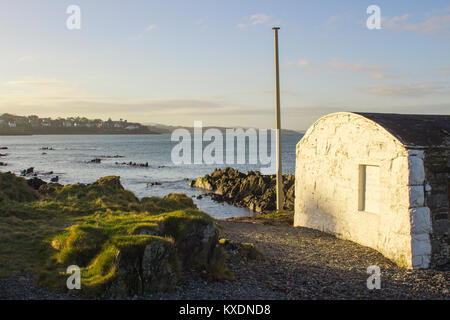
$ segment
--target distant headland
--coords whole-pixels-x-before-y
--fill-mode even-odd
[[[55,119],[49,118],[41,118],[35,115],[25,116],[19,116],[6,113],[0,116],[0,135],[32,135],[36,134],[40,135],[49,134],[155,134],[162,133],[157,130],[152,130],[147,126],[137,123],[133,123],[123,119],[116,121],[109,119],[105,121],[98,119],[88,119],[84,117],[79,117],[59,118]]]

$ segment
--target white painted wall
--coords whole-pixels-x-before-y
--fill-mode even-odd
[[[424,205],[424,183],[423,154],[418,151],[408,151],[401,142],[376,123],[360,115],[349,113],[334,113],[319,119],[307,132],[297,146],[294,226],[301,226],[321,230],[375,249],[400,265],[409,268],[428,268],[431,252],[429,236],[431,232],[430,212]],[[360,211],[361,205],[361,169],[365,165],[378,167],[377,172],[370,171],[371,184],[379,182],[378,194],[371,193],[368,198],[373,212]],[[377,204],[372,203],[377,200]]]

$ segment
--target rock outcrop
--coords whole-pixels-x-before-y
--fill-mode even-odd
[[[242,207],[247,207],[254,211],[261,213],[276,210],[276,177],[273,175],[263,175],[257,171],[250,171],[245,174],[238,171],[232,168],[228,167],[221,170],[217,169],[211,174],[197,179],[191,182],[190,186],[212,191],[211,195],[213,199],[220,202],[224,201],[231,204]],[[294,175],[287,174],[283,176],[283,190],[285,198],[284,205],[284,210],[293,210],[294,206]]]
[[[161,291],[170,291],[174,289],[184,270],[196,270],[203,274],[212,274],[211,279],[219,280],[230,278],[218,240],[219,230],[211,217],[197,208],[192,199],[184,194],[170,194],[163,198],[149,197],[140,200],[132,193],[124,189],[117,175],[102,178],[91,184],[78,184],[59,187],[48,184],[39,188],[40,193],[47,198],[70,209],[71,214],[76,214],[84,217],[83,221],[70,227],[53,238],[51,245],[57,252],[55,256],[59,264],[66,265],[76,265],[81,268],[83,289],[73,294],[105,298],[128,297]]]

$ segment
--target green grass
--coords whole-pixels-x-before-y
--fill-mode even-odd
[[[123,189],[118,177],[105,177],[90,185],[78,184],[60,187],[46,186],[40,194],[29,187],[24,179],[7,174],[0,174],[0,184],[2,188],[0,194],[0,278],[22,273],[38,274],[38,283],[55,291],[65,291],[66,279],[65,270],[70,264],[78,265],[82,270],[82,285],[91,294],[100,292],[105,285],[117,275],[117,253],[125,255],[143,251],[147,244],[153,241],[157,241],[166,246],[174,246],[179,242],[183,242],[192,225],[209,223],[213,218],[197,209],[191,198],[181,194],[172,194],[163,198],[151,197],[138,200],[132,192]],[[179,269],[179,261],[173,258],[174,269]]]
[[[8,200],[21,202],[32,201],[39,199],[39,194],[34,190],[28,186],[26,180],[23,178],[17,177],[14,175],[6,173],[0,175],[0,201],[4,201]]]

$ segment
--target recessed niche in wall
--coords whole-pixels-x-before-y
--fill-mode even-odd
[[[359,165],[359,210],[368,212],[377,213],[379,212],[379,194],[380,190],[379,183],[379,166],[369,165]]]

